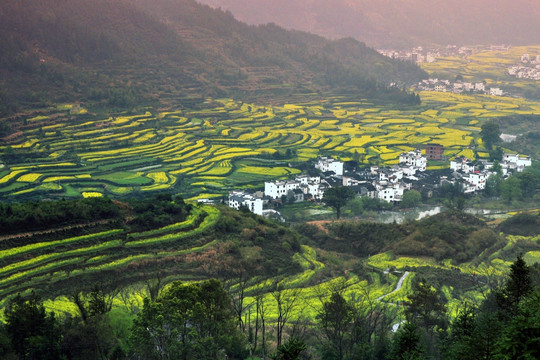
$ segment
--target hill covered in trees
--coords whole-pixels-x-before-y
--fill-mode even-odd
[[[193,0],[125,1],[100,0],[96,1],[78,0],[67,2],[56,0],[44,2],[35,0],[27,1],[10,0],[0,3],[0,71],[2,75],[0,86],[0,111],[5,114],[14,111],[14,104],[42,104],[53,101],[81,101],[94,102],[111,107],[130,107],[142,102],[164,102],[180,96],[238,95],[253,97],[294,93],[307,94],[319,91],[347,90],[358,92],[359,97],[413,102],[417,99],[387,86],[392,82],[401,84],[427,76],[417,66],[388,59],[353,39],[332,41],[307,33],[288,31],[273,25],[249,26],[234,19],[232,15],[197,3]]]

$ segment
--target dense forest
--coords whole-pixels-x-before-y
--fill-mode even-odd
[[[390,83],[404,84],[419,80],[428,75],[415,65],[385,58],[363,44],[351,39],[332,41],[307,33],[287,31],[274,25],[253,27],[239,22],[230,14],[197,3],[193,0],[127,1],[33,1],[8,0],[0,3],[0,70],[2,74],[0,85],[0,115],[11,114],[18,107],[42,105],[55,101],[84,101],[111,108],[131,108],[136,104],[166,103],[171,98],[232,95],[254,98],[271,95],[282,96],[283,91],[302,94],[333,91],[358,91],[360,97],[417,104],[418,98],[397,88],[389,88]]]

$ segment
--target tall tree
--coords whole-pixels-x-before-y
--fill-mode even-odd
[[[322,310],[317,316],[323,335],[327,342],[325,353],[326,357],[340,360],[344,359],[347,350],[350,350],[352,344],[347,341],[353,336],[354,330],[353,328],[355,319],[354,306],[345,300],[341,293],[337,291],[333,291],[329,300],[323,303]]]
[[[503,330],[497,342],[497,359],[520,359],[527,360],[540,359],[540,292],[537,290],[526,297],[522,299],[514,316],[509,323]]]
[[[511,266],[510,276],[504,288],[500,292],[496,293],[497,302],[503,311],[507,312],[510,315],[514,315],[516,312],[519,304],[523,298],[530,294],[533,290],[532,281],[530,275],[530,269],[524,260],[521,254],[520,254]]]
[[[416,280],[416,278],[412,285],[412,294],[408,295],[407,307],[405,311],[408,318],[412,321],[423,327],[427,332],[436,325],[444,325],[446,308],[440,296],[439,292],[424,279]]]
[[[6,322],[5,329],[11,340],[11,347],[21,360],[56,359],[60,359],[60,346],[61,334],[59,326],[53,312],[46,312],[38,296],[33,293],[26,299],[19,294],[9,301],[5,310],[5,318]]]
[[[391,358],[393,360],[418,360],[425,359],[423,346],[420,341],[421,337],[418,331],[418,327],[415,323],[406,321],[400,328],[394,336]]]
[[[67,357],[71,359],[108,359],[114,352],[118,358],[124,354],[127,349],[122,349],[122,344],[126,342],[128,336],[127,331],[121,332],[114,328],[111,322],[110,312],[112,308],[113,299],[117,293],[117,289],[108,290],[102,285],[100,286],[96,285],[89,293],[78,292],[73,295],[73,300],[79,311],[79,317],[67,318],[63,325],[65,333],[62,342],[62,348]]]
[[[208,280],[199,283],[189,284],[175,282],[161,294],[156,301],[146,299],[142,310],[134,321],[131,338],[134,355],[147,359],[198,359],[217,358],[225,356],[232,359],[246,357],[245,339],[236,327],[236,316],[230,300],[226,292],[217,280]]]
[[[424,279],[414,279],[412,286],[412,294],[408,295],[407,307],[405,311],[408,321],[415,323],[424,330],[425,334],[424,338],[428,355],[435,355],[438,351],[438,339],[435,329],[444,329],[446,326],[446,308],[441,298],[439,291],[433,287]]]
[[[282,343],[284,331],[284,328],[293,312],[298,305],[299,307],[299,301],[300,293],[299,289],[282,289],[279,285],[276,290],[271,293],[276,303],[277,312],[276,327],[276,331],[277,347],[279,348]]]
[[[494,144],[500,141],[500,137],[501,133],[499,126],[496,122],[491,121],[485,123],[481,126],[481,130],[480,135],[486,148],[489,150],[491,150]]]
[[[400,205],[404,208],[410,208],[415,207],[419,205],[422,199],[422,197],[421,193],[415,190],[411,190],[404,193],[402,201]]]
[[[523,195],[521,188],[521,183],[520,179],[516,176],[511,176],[501,184],[501,195],[504,200],[509,203],[513,201],[522,199]]]
[[[350,200],[354,198],[355,195],[353,190],[348,187],[339,186],[341,187],[335,187],[327,189],[324,193],[322,201],[329,206],[333,207],[336,211],[336,216],[338,220],[341,215],[341,208],[347,204]]]

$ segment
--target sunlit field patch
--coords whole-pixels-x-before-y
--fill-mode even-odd
[[[17,181],[24,182],[34,182],[42,176],[42,174],[36,173],[30,173],[20,176],[17,180]]]
[[[82,196],[85,198],[103,197],[103,194],[98,192],[82,192]]]
[[[471,155],[470,146],[475,145],[480,157],[488,153],[480,140],[479,132],[483,123],[496,116],[513,114],[522,110],[530,114],[540,114],[540,103],[514,98],[429,92],[421,92],[422,105],[416,107],[376,106],[357,99],[333,97],[323,106],[317,103],[274,105],[252,104],[230,99],[207,100],[203,109],[171,109],[154,116],[148,111],[138,114],[113,114],[91,120],[74,117],[71,122],[43,126],[46,136],[38,138],[35,128],[13,148],[13,152],[40,150],[46,158],[30,163],[12,164],[4,169],[0,177],[0,196],[12,196],[23,198],[34,190],[42,192],[53,191],[56,195],[81,196],[81,192],[98,192],[105,195],[123,196],[136,191],[159,191],[169,189],[178,183],[199,184],[190,191],[189,196],[195,196],[194,192],[205,193],[204,177],[211,177],[207,186],[227,188],[241,187],[262,188],[264,181],[295,176],[299,171],[294,169],[295,163],[313,160],[319,155],[332,156],[343,160],[358,159],[365,165],[375,158],[382,164],[389,165],[396,163],[400,152],[421,148],[431,142],[445,146],[445,156]],[[40,181],[44,184],[57,184],[53,187],[40,187]]]

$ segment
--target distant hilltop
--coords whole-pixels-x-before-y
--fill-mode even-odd
[[[230,11],[241,20],[251,24],[260,24],[272,22],[284,27],[310,32],[331,38],[352,37],[374,47],[410,47],[415,45],[448,44],[464,45],[471,44],[508,43],[516,45],[526,45],[538,43],[540,36],[540,3],[536,0],[498,0],[495,5],[494,0],[456,0],[452,1],[416,0],[331,0],[266,0],[262,1],[226,0],[198,0],[201,2]]]

